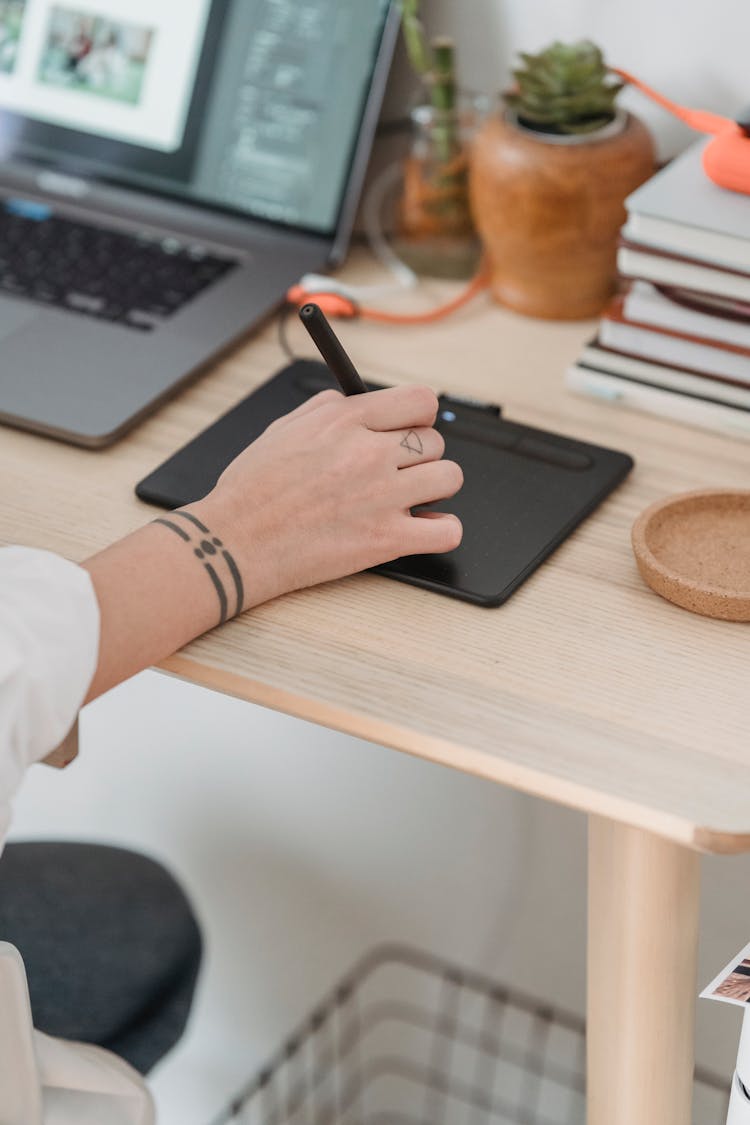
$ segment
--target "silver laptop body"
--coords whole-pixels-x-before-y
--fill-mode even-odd
[[[155,0],[153,25],[98,20],[53,7],[50,24],[37,39],[29,109],[5,101],[0,83],[0,207],[10,210],[5,245],[0,224],[0,421],[92,448],[111,443],[278,307],[287,289],[304,274],[336,264],[346,252],[398,30],[398,11],[386,0],[242,0]],[[173,61],[174,72],[191,91],[192,127],[212,184],[208,199],[163,175],[129,167],[134,132],[161,129],[158,112],[138,117],[141,102],[154,95],[147,72],[171,29],[184,37],[186,11],[194,18],[194,70]],[[136,254],[143,245],[168,279],[173,260],[192,285],[191,262],[221,261],[223,273],[169,312],[126,307],[132,287],[144,283],[153,296],[159,277],[132,276],[118,306],[118,259],[99,278],[91,261],[82,261],[81,273],[94,278],[87,292],[49,295],[46,279],[58,280],[53,263],[38,276],[33,271],[51,218],[65,248],[90,245],[78,224],[113,232],[115,257],[133,240]],[[234,65],[234,85],[222,93],[228,113],[220,120],[211,93]],[[17,291],[12,257],[19,245],[30,248],[21,291]],[[117,135],[108,137],[97,123],[109,98]],[[199,136],[206,104],[215,115],[210,136]],[[224,148],[211,153],[211,146],[231,117]],[[22,28],[17,49],[19,74],[25,47]],[[153,161],[172,160],[175,152],[154,151]],[[151,158],[146,144],[135,153],[145,165]],[[210,31],[211,67],[203,58]],[[110,282],[106,306],[98,294]],[[34,278],[34,296],[22,290]],[[239,26],[248,41],[238,48]],[[83,116],[86,129],[70,129]],[[338,177],[328,173],[340,161]],[[27,0],[25,20],[35,3]]]

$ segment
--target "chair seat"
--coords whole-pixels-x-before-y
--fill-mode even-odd
[[[142,1079],[132,1067],[110,1052],[88,1044],[66,1042],[33,1031],[25,969],[19,952],[10,943],[0,943],[0,1088],[3,1092],[3,1125],[153,1125],[155,1119],[153,1101]]]

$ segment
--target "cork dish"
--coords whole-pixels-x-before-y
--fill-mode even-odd
[[[633,549],[641,575],[654,591],[674,603],[695,613],[731,621],[750,621],[750,491],[717,491],[693,492],[672,497],[649,506],[637,519],[632,530]]]

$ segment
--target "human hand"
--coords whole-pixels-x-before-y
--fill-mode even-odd
[[[390,388],[347,398],[336,391],[325,391],[275,422],[226,469],[209,497],[184,509],[195,514],[230,548],[243,580],[245,609],[290,591],[354,573],[409,554],[446,552],[457,548],[463,529],[456,516],[433,512],[411,515],[412,508],[452,496],[462,487],[463,473],[457,464],[443,460],[444,439],[433,427],[438,407],[436,395],[424,386]]]
[[[166,513],[85,561],[101,612],[98,664],[86,698],[91,700],[139,671],[164,659],[195,637],[242,611],[285,593],[377,565],[403,555],[450,551],[459,545],[463,530],[456,516],[431,512],[412,515],[411,509],[456,494],[464,480],[458,464],[443,460],[444,441],[433,427],[438,406],[434,393],[424,387],[401,387],[350,397],[328,390],[273,424],[228,467],[208,497],[174,512]]]

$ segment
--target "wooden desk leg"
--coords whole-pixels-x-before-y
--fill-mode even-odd
[[[699,891],[699,854],[654,835],[591,815],[589,819],[588,1008],[587,1055],[588,1125],[691,1125]]]

